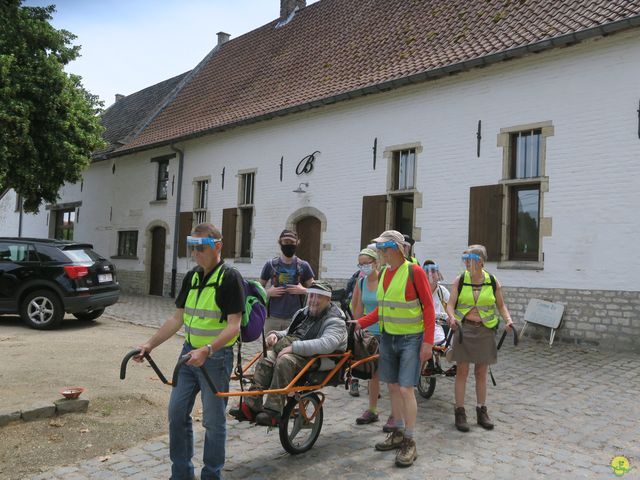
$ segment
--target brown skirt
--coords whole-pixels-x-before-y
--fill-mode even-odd
[[[497,349],[494,329],[489,329],[479,322],[462,321],[463,340],[461,344],[459,340],[460,333],[457,329],[453,343],[453,361],[466,363],[481,364],[495,364],[497,361]]]

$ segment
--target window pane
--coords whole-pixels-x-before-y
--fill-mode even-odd
[[[406,189],[410,189],[414,188],[415,184],[415,151],[411,150],[408,153],[407,168],[407,172]]]
[[[540,153],[541,131],[536,129],[535,131],[521,132],[513,134],[511,146],[513,150],[512,155],[512,167],[511,178],[528,178],[540,176]]]
[[[407,151],[400,152],[399,167],[399,175],[398,188],[401,190],[406,189],[407,161]]]
[[[515,244],[512,249],[514,256],[526,257],[533,256],[537,257],[539,246],[539,190],[536,186],[535,188],[519,189],[514,191],[516,212],[515,223],[515,234],[514,238]]]
[[[251,233],[253,214],[253,208],[242,208],[241,211],[242,218],[241,245],[241,249],[240,256],[242,257],[249,258],[251,255]]]

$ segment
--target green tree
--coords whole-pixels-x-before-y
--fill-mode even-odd
[[[50,23],[55,7],[24,7],[21,0],[0,0],[0,187],[13,188],[23,198],[25,211],[35,212],[43,201],[53,203],[57,200],[59,188],[66,182],[74,183],[80,180],[82,171],[89,165],[91,152],[104,146],[101,136],[103,130],[98,115],[102,103],[82,86],[79,76],[65,73],[64,66],[78,57],[80,48],[71,44],[76,37],[70,32],[53,28]]]

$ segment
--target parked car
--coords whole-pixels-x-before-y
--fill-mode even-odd
[[[41,329],[51,329],[59,326],[66,312],[82,320],[95,320],[103,313],[106,307],[118,301],[120,291],[113,264],[94,251],[91,244],[60,240],[27,238],[0,238],[0,314],[19,314],[24,322],[32,328]]]

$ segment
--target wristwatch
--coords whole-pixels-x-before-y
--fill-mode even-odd
[[[207,344],[206,346],[207,346],[209,352],[208,354],[208,358],[210,358],[212,357],[214,352],[211,344]]]

